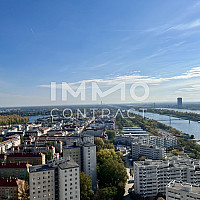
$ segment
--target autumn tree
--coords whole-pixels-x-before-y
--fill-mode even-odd
[[[30,199],[29,194],[29,186],[27,182],[21,182],[19,183],[18,194],[18,199],[21,200],[29,200]]]
[[[122,154],[119,152],[115,152],[114,149],[103,149],[99,151],[101,152],[97,152],[97,175],[101,192],[101,196],[103,195],[102,199],[105,195],[107,193],[110,191],[112,193],[112,197],[110,197],[111,200],[113,197],[115,200],[120,199],[123,197],[125,185],[127,181],[128,176],[127,175],[126,169],[122,160]],[[115,191],[115,187],[117,190],[117,197],[114,198]]]

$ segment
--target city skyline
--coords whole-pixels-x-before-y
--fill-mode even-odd
[[[125,82],[129,89],[131,84],[139,82],[147,83],[150,89],[149,98],[144,102],[173,102],[180,96],[187,102],[199,101],[200,97],[199,91],[200,87],[199,79],[200,75],[199,56],[200,48],[198,37],[200,30],[200,16],[198,12],[200,8],[200,1],[194,1],[179,0],[175,2],[162,2],[158,1],[148,2],[141,2],[128,0],[123,2],[119,1],[86,1],[82,2],[62,1],[58,3],[51,1],[35,2],[31,1],[27,2],[22,1],[14,5],[12,1],[0,1],[0,24],[2,28],[0,32],[1,55],[0,68],[1,79],[0,102],[1,106],[27,106],[48,105],[99,104],[101,100],[94,102],[89,99],[82,103],[79,98],[71,98],[67,101],[62,102],[58,91],[58,99],[55,103],[50,101],[50,82],[55,81],[59,85],[63,82],[67,82],[76,90],[83,80],[87,85],[86,96],[91,97],[90,87],[92,81],[96,82],[104,92],[120,82]],[[126,101],[122,102],[118,99],[118,93],[113,93],[112,95],[102,99],[103,103],[140,103],[133,100],[127,92]]]

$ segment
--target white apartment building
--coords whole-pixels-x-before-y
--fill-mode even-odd
[[[180,182],[174,180],[168,184],[166,188],[166,200],[200,200],[200,185],[193,185],[188,183]]]
[[[30,168],[29,178],[30,196],[30,200],[55,200],[55,168],[48,165],[37,165],[39,166],[34,166]]]
[[[2,154],[7,152],[7,150],[13,147],[19,146],[21,144],[20,135],[14,135],[10,136],[7,140],[0,143],[0,153]]]
[[[171,148],[169,147],[177,146],[177,141],[176,137],[172,136],[164,137],[166,136],[151,136],[147,134],[140,135],[136,134],[132,135],[125,134],[118,134],[117,136],[116,134],[115,141],[116,143],[130,145],[132,143],[139,143],[155,145],[161,148]]]
[[[92,186],[94,191],[96,191],[97,180],[96,167],[96,145],[89,143],[85,143],[87,144],[84,144],[82,149],[83,165],[83,172],[90,176],[90,177],[92,180]]]
[[[160,148],[154,145],[145,144],[137,143],[132,143],[131,147],[132,149],[132,157],[134,160],[138,160],[141,156],[145,156],[148,159],[157,160],[162,159],[166,157],[166,150],[164,148]]]
[[[80,187],[79,168],[78,164],[68,158],[62,158],[60,159],[53,160],[48,163],[49,164],[44,165],[32,166],[30,169],[29,177],[30,193],[30,200],[72,200],[70,199],[76,200],[80,200]]]
[[[96,190],[97,181],[96,168],[96,145],[91,143],[86,143],[78,144],[75,142],[74,141],[74,145],[68,146],[64,146],[63,149],[63,157],[68,157],[70,156],[73,160],[79,164],[81,171],[82,171],[88,175],[89,175],[92,180],[92,184],[93,190]]]
[[[172,147],[177,146],[177,140],[175,136],[150,136],[149,139],[149,144],[152,144],[162,148],[168,148]]]
[[[59,191],[59,200],[72,200],[70,199],[76,200],[80,200],[80,192],[79,167],[74,161],[67,161],[69,162],[64,162],[58,165],[58,169]]]
[[[122,135],[123,134],[144,134],[147,132],[142,129],[143,128],[138,127],[123,127]]]
[[[166,192],[166,185],[170,183],[173,180],[187,182],[193,184],[200,184],[200,161],[188,158],[181,157],[175,156],[171,156],[166,159],[166,161],[158,160],[150,160],[140,161],[134,162],[134,186],[135,192],[145,198],[148,197],[154,197],[159,193],[165,194]]]

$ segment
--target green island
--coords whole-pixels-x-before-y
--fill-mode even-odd
[[[187,120],[196,121],[196,122],[200,121],[200,114],[199,114],[192,112],[183,112],[171,110],[165,109],[154,109],[150,108],[149,107],[148,112],[164,115],[165,115],[173,117],[175,117]]]

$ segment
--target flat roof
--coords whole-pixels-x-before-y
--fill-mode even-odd
[[[181,191],[189,192],[193,193],[198,194],[200,195],[200,185],[195,185],[188,183],[181,182],[175,181],[173,181],[169,183],[167,187],[170,188]]]

